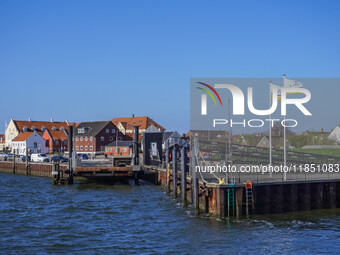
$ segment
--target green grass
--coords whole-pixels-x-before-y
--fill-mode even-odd
[[[292,151],[307,153],[323,155],[332,156],[340,157],[340,149],[292,149]]]

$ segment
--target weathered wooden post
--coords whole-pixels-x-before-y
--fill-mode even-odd
[[[56,168],[56,164],[57,163],[53,162],[51,176],[52,174],[52,184],[56,184],[54,185],[58,184],[59,179],[60,179],[59,173]]]
[[[16,152],[14,148],[13,150],[13,174],[15,174],[16,160]]]
[[[29,166],[28,161],[29,163],[28,154],[28,148],[26,148],[26,161],[25,159],[26,167],[26,175],[29,175]]]
[[[185,145],[184,147],[182,143],[181,154],[181,198],[183,205],[187,205],[186,187],[186,150]]]
[[[177,198],[177,172],[176,155],[177,149],[175,144],[174,143],[172,153],[172,157],[173,167],[172,165],[173,171],[173,193],[175,198]]]
[[[169,192],[170,189],[169,184],[169,145],[167,141],[166,149],[166,153],[165,151],[166,157],[166,167],[165,165],[166,169],[166,192]]]
[[[67,182],[69,184],[73,184],[73,169],[72,165],[73,157],[72,159],[73,149],[73,127],[71,124],[69,127],[69,142],[68,146],[69,156],[69,164],[68,168],[69,176]]]
[[[134,154],[133,161],[133,165],[134,179],[135,185],[138,185],[139,183],[139,173],[141,170],[139,160],[139,126],[134,126],[134,139],[133,146]],[[120,150],[119,153],[120,155]]]
[[[192,176],[192,185],[193,203],[196,215],[200,214],[199,213],[199,187],[198,176],[196,170],[196,164],[195,151],[195,147],[194,145],[191,151],[191,168]]]

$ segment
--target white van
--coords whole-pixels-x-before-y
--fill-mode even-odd
[[[35,153],[31,154],[31,162],[49,162],[49,159],[47,155],[46,154],[38,153]]]

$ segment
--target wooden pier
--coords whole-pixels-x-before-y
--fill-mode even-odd
[[[317,180],[305,180],[279,181],[271,182],[267,180],[251,183],[251,188],[247,183],[225,184],[206,184],[201,180],[197,179],[196,186],[194,179],[189,175],[188,171],[183,172],[179,169],[175,169],[175,175],[170,163],[168,169],[152,166],[142,166],[138,168],[132,166],[120,167],[76,167],[74,170],[74,178],[81,177],[91,180],[110,181],[116,181],[143,180],[162,185],[168,193],[181,200],[184,205],[192,204],[197,214],[202,213],[207,213],[220,217],[239,217],[245,215],[278,213],[302,210],[334,208],[340,208],[340,178],[338,179],[334,176],[329,179]],[[0,171],[9,173],[47,177],[52,177],[52,173],[55,165],[48,163],[27,163],[0,162]],[[59,170],[64,178],[68,176],[67,165],[60,165]]]

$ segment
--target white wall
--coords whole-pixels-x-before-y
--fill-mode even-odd
[[[49,152],[49,148],[46,145],[46,140],[43,139],[38,133],[34,133],[25,141],[13,141],[12,144],[12,153],[14,149],[18,155],[25,155],[26,153],[26,146],[30,151],[32,153],[47,153]]]
[[[331,133],[328,137],[328,139],[334,140],[338,142],[339,144],[340,142],[340,128],[338,125]]]
[[[27,148],[33,153],[39,153],[37,152],[43,153],[47,153],[49,152],[49,148],[46,145],[46,140],[45,140],[37,133],[35,133],[29,137],[26,141],[27,145]]]

